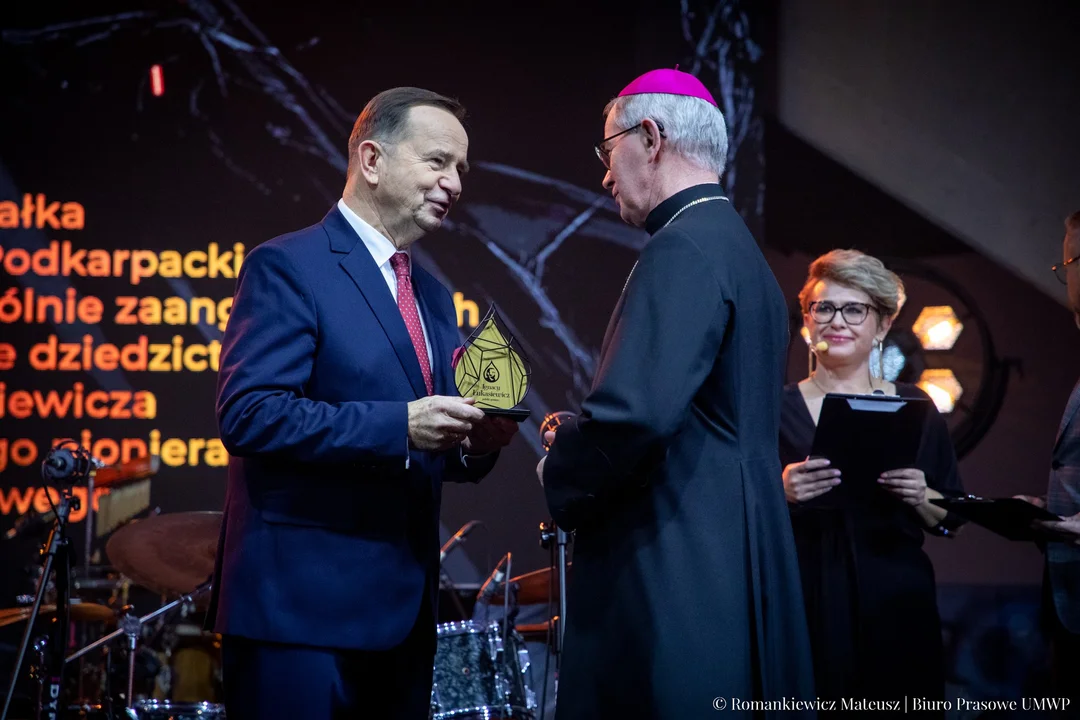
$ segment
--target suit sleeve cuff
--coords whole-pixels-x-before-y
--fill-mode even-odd
[[[468,468],[470,459],[474,462],[478,462],[492,457],[495,453],[477,454],[469,454],[465,452],[463,447],[459,445],[459,454],[461,462],[464,467]]]

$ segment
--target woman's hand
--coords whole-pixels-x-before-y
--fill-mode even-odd
[[[827,492],[840,483],[840,470],[830,467],[830,460],[823,458],[815,458],[787,465],[783,471],[783,481],[786,498],[789,503],[797,503],[806,502]]]
[[[927,488],[924,471],[914,468],[887,471],[882,474],[878,481],[884,488],[905,503],[915,507],[921,506],[927,502],[926,494]]]

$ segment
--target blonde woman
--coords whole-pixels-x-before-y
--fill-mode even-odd
[[[879,478],[846,478],[824,458],[808,458],[824,395],[830,393],[867,394],[871,393],[928,398],[919,388],[874,377],[869,367],[872,348],[880,348],[904,299],[903,282],[875,258],[854,250],[834,250],[814,260],[799,298],[811,346],[817,349],[817,367],[807,379],[785,387],[781,416],[780,449],[784,485],[798,551],[819,697],[900,700],[905,696],[944,699],[943,651],[932,564],[921,548],[924,532],[949,535],[960,523],[928,500],[943,491],[961,492],[956,458],[943,417],[932,408],[915,467],[888,471]],[[848,482],[876,482],[881,492],[856,497],[844,490]]]

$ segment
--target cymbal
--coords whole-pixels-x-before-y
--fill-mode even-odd
[[[517,600],[519,604],[542,604],[557,600],[559,592],[557,574],[553,574],[553,568],[544,568],[539,570],[512,578],[510,582],[518,584],[518,593]],[[498,592],[492,600],[492,604],[501,604],[503,600],[503,594]],[[567,570],[568,576],[572,564],[567,564]]]
[[[110,623],[115,621],[116,616],[114,610],[110,607],[94,603],[72,602],[71,606],[70,619],[76,622],[105,622]],[[28,619],[31,614],[32,606],[0,609],[0,627],[10,625]],[[39,609],[39,615],[53,615],[56,611],[56,605],[42,605]]]
[[[163,595],[181,595],[189,593],[208,580],[213,573],[222,513],[206,511],[164,514],[129,523],[115,532],[106,544],[106,551],[111,563],[135,583]]]

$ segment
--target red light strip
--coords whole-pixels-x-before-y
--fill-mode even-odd
[[[159,97],[163,95],[164,91],[164,85],[163,70],[161,66],[155,63],[150,70],[151,86],[152,94]]]

